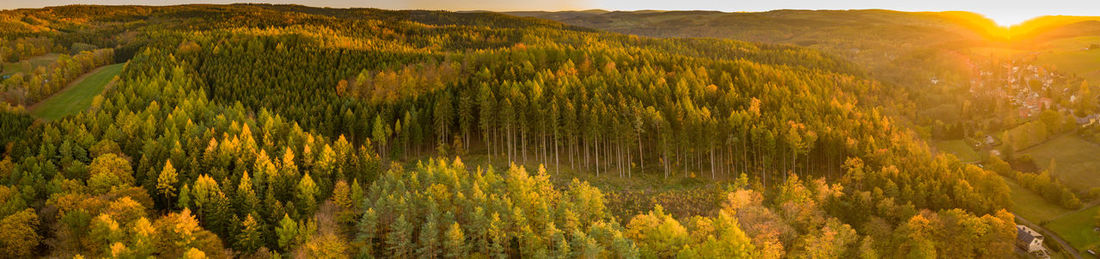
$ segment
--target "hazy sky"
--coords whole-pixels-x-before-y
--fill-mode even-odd
[[[1100,16],[1100,0],[880,0],[296,0],[97,0],[0,0],[0,9],[25,8],[72,4],[112,4],[168,5],[192,3],[214,3],[259,2],[285,4],[289,3],[323,7],[370,7],[388,9],[490,10],[499,11],[530,10],[572,10],[595,9],[618,10],[708,10],[731,11],[764,11],[778,9],[888,9],[908,11],[934,11],[957,10],[977,12],[993,19],[1003,25],[1015,24],[1036,16],[1049,15],[1077,15]]]

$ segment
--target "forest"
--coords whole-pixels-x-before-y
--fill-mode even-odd
[[[127,6],[72,6],[0,11],[0,59],[13,62],[50,53],[61,53],[55,65],[27,69],[1,81],[4,104],[0,106],[0,240],[0,257],[331,258],[831,258],[961,257],[1002,258],[1013,256],[1016,233],[1009,187],[999,174],[930,150],[918,133],[876,105],[896,98],[892,89],[849,61],[809,47],[719,39],[665,39],[598,31],[547,20],[499,14],[316,8],[290,5],[186,5],[165,7]],[[112,63],[124,63],[122,71],[86,111],[55,121],[36,120],[26,107],[56,92],[84,72]]]

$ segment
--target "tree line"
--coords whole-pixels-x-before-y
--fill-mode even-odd
[[[22,65],[27,68],[27,73],[16,73],[9,78],[1,79],[0,98],[10,103],[21,105],[30,105],[42,100],[58,92],[71,82],[84,74],[102,66],[113,63],[114,53],[112,49],[99,49],[91,51],[84,51],[73,56],[61,54],[56,60],[45,66],[32,66],[28,63]]]

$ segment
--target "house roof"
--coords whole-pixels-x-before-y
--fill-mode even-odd
[[[1017,239],[1024,243],[1032,243],[1035,239],[1039,239],[1041,236],[1037,233],[1026,227],[1027,226],[1019,225],[1017,227]]]

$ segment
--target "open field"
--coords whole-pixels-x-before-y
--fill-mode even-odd
[[[1100,243],[1100,233],[1094,230],[1096,220],[1095,217],[1100,210],[1100,206],[1095,206],[1091,208],[1082,210],[1062,216],[1047,224],[1046,228],[1056,232],[1064,238],[1068,242],[1083,253],[1087,250],[1096,248]]]
[[[1057,218],[1070,211],[1055,204],[1049,202],[1037,194],[1021,186],[1012,179],[1004,178],[1006,183],[1008,184],[1012,191],[1011,197],[1013,204],[1011,211],[1025,218],[1038,223],[1046,222]]]
[[[980,154],[972,148],[964,140],[951,140],[949,141],[936,141],[934,145],[938,151],[953,154],[958,157],[960,161],[967,162],[977,162],[981,160]]]
[[[64,90],[37,104],[32,106],[31,113],[34,117],[46,120],[55,120],[81,111],[88,108],[91,104],[93,98],[101,93],[109,82],[121,71],[123,64],[115,64],[96,69],[73,82]]]
[[[1051,173],[1068,186],[1079,191],[1086,191],[1095,187],[1100,187],[1100,177],[1096,174],[1100,172],[1100,146],[1073,135],[1063,135],[1018,153],[1018,155],[1027,154],[1033,157],[1037,165],[1044,169],[1048,169],[1051,159],[1055,160],[1055,170]]]
[[[1100,81],[1100,49],[1086,49],[1092,44],[1100,44],[1100,37],[1094,36],[1088,36],[1057,40],[1050,43],[1051,50],[1038,55],[1037,63],[1055,66],[1058,70],[1075,74],[1089,80],[1091,82]]]
[[[46,66],[54,62],[59,58],[59,54],[53,53],[43,55],[24,60],[25,61],[29,62],[30,66],[29,68],[23,65],[22,61],[14,62],[2,62],[3,69],[0,75],[9,75],[14,74],[18,72],[29,73],[28,69],[34,69],[34,67],[42,66]]]

